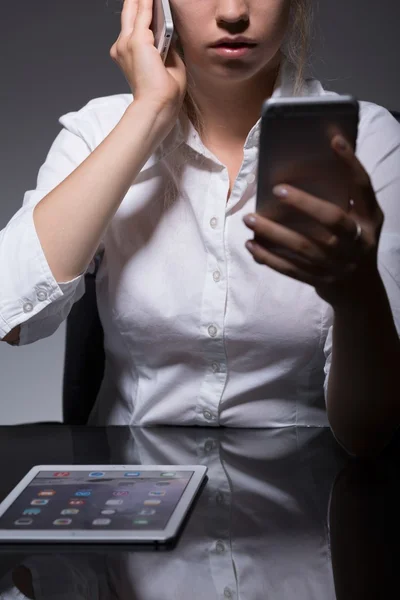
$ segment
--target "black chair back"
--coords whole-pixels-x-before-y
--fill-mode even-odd
[[[62,404],[64,423],[72,425],[86,424],[97,397],[104,374],[105,358],[103,344],[104,334],[97,307],[95,274],[85,274],[86,291],[81,299],[74,303],[66,321],[66,330]]]
[[[98,313],[96,297],[95,274],[85,274],[86,291],[83,297],[74,304],[66,321],[66,333],[63,384],[63,421],[68,424],[86,424],[97,397],[104,374],[105,358],[103,345],[104,333]],[[400,122],[400,112],[392,111],[393,116]]]

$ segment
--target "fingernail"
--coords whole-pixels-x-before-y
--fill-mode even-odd
[[[250,250],[252,250],[254,247],[254,243],[252,241],[248,240],[245,244],[246,248]]]
[[[246,224],[252,225],[256,224],[257,220],[256,216],[251,214],[250,215],[246,215],[243,219]]]
[[[339,136],[337,139],[336,144],[338,148],[342,150],[346,150],[348,147],[348,145],[346,141],[343,137]]]
[[[283,186],[278,185],[280,186],[274,186],[273,191],[274,195],[281,197],[285,197],[288,196],[288,190]]]

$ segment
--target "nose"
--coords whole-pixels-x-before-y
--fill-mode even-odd
[[[218,24],[222,22],[233,24],[237,23],[239,21],[243,21],[247,22],[249,20],[248,11],[248,6],[246,0],[216,0],[216,17]]]

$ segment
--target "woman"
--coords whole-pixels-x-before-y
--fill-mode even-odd
[[[328,425],[350,453],[363,454],[381,449],[399,423],[398,382],[400,311],[399,271],[400,225],[400,126],[384,108],[362,101],[357,157],[338,135],[331,144],[352,172],[354,206],[349,213],[283,184],[276,192],[281,199],[325,226],[326,238],[314,240],[255,215],[255,176],[261,105],[268,96],[327,94],[318,81],[303,79],[304,51],[296,52],[295,37],[304,38],[308,21],[307,0],[173,0],[172,9],[180,46],[174,46],[164,67],[153,42],[151,0],[124,0],[121,33],[109,53],[123,71],[133,93],[93,99],[80,110],[60,117],[63,129],[54,142],[38,177],[37,189],[26,193],[23,206],[0,234],[0,276],[3,283],[0,299],[0,339],[22,346],[52,334],[84,292],[84,275],[95,255],[102,258],[97,275],[97,299],[105,336],[106,368],[90,424],[156,425],[161,424],[257,427],[300,425]],[[243,35],[256,43],[244,58],[221,57],[212,46],[221,38]],[[298,258],[289,262],[267,250],[274,244],[294,250]],[[261,246],[245,244],[254,232],[264,241]]]

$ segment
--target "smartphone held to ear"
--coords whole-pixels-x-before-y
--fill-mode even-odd
[[[150,27],[154,35],[155,41],[155,46],[159,52],[164,64],[166,60],[174,33],[174,29],[171,12],[170,5],[168,0],[153,0],[153,15]]]
[[[272,192],[274,186],[285,183],[300,189],[324,200],[334,203],[346,211],[350,208],[350,173],[347,166],[331,147],[331,140],[337,134],[341,134],[355,151],[357,139],[359,115],[359,102],[352,96],[341,96],[327,95],[319,97],[292,97],[270,98],[264,102],[262,109],[258,165],[258,177],[256,211],[260,215],[292,228],[305,235],[311,235],[322,227],[315,221],[280,201]]]

